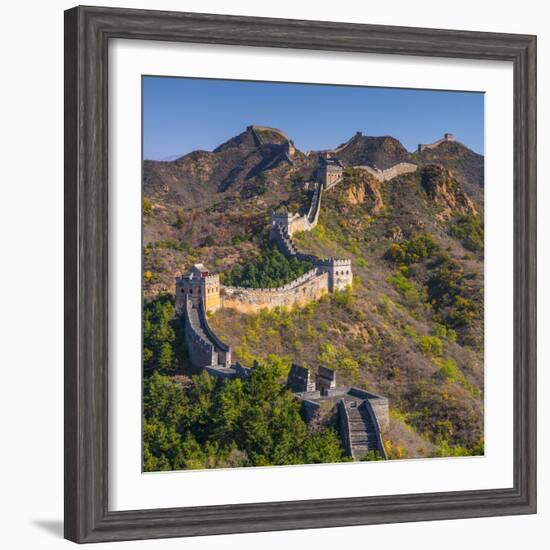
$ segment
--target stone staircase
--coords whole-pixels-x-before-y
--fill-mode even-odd
[[[356,406],[347,405],[346,407],[349,419],[349,429],[352,452],[355,460],[361,460],[371,451],[378,452],[382,457],[385,453],[381,447],[381,442],[377,434],[374,421],[364,402]]]

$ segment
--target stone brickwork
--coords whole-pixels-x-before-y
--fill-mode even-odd
[[[272,216],[270,232],[277,231],[281,228],[289,237],[295,233],[303,231],[311,231],[317,224],[320,212],[321,204],[322,188],[318,183],[314,183],[312,200],[307,215],[301,216],[296,213],[272,213]]]
[[[285,226],[278,223],[272,223],[269,234],[270,240],[274,242],[282,253],[288,258],[298,257],[298,251]]]
[[[351,260],[347,259],[325,258],[317,258],[314,262],[317,268],[323,272],[327,273],[329,277],[328,284],[328,291],[333,292],[336,290],[344,290],[347,286],[351,286],[353,283],[353,277],[351,265]]]
[[[416,171],[418,167],[415,164],[402,162],[404,163],[399,163],[385,170],[380,170],[367,165],[362,165],[354,166],[354,168],[358,168],[366,171],[373,176],[378,180],[382,182],[388,181],[402,174],[411,173]]]
[[[332,157],[328,154],[320,155],[317,177],[323,189],[328,190],[343,180],[343,166],[338,159]]]
[[[311,374],[310,369],[293,363],[291,366],[287,380],[287,386],[293,393],[306,392],[314,392],[316,389],[316,383]]]
[[[284,286],[270,289],[237,287],[228,287],[221,285],[221,303],[223,308],[232,308],[244,313],[255,313],[263,308],[271,309],[275,307],[284,307],[289,308],[295,305],[303,306],[312,301],[318,299],[329,291],[329,277],[327,273],[315,268]]]
[[[190,359],[193,366],[197,369],[202,369],[210,366],[214,366],[218,365],[218,354],[213,343],[202,329],[198,310],[203,305],[194,303],[190,299],[186,299],[184,308],[185,330],[185,338]]]
[[[445,142],[449,142],[456,141],[453,134],[451,133],[445,133],[443,137],[435,142],[431,144],[419,144],[418,147],[418,153],[422,153],[424,150],[429,149],[433,149]]]
[[[204,304],[206,311],[214,312],[221,308],[219,275],[210,273],[208,269],[202,264],[194,264],[188,275],[176,278],[176,311],[181,313],[188,297],[195,304],[200,302]]]
[[[328,394],[328,390],[336,388],[336,374],[334,370],[324,367],[320,366],[317,373],[316,384],[317,388],[322,394],[326,395]]]
[[[378,453],[381,458],[387,458],[382,439],[381,430],[389,425],[388,402],[386,398],[355,387],[337,387],[336,382],[336,371],[320,366],[315,377],[315,385],[313,389],[310,381],[312,377],[308,368],[293,364],[288,377],[287,385],[302,403],[303,416],[308,423],[317,416],[322,406],[325,410],[332,408],[338,414],[338,423],[340,435],[346,454],[356,460],[361,460],[370,452]]]

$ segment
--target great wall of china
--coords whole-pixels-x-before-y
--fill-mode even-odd
[[[456,141],[453,134],[449,133],[445,133],[443,137],[433,143],[429,144],[419,144],[417,151],[419,154],[428,149],[434,149],[443,143],[448,142],[452,142]]]
[[[264,308],[303,306],[327,293],[345,289],[353,280],[351,259],[321,258],[299,252],[291,236],[299,231],[310,231],[317,225],[321,206],[322,194],[343,180],[343,165],[324,151],[321,155],[316,181],[307,185],[314,190],[307,215],[273,213],[269,237],[287,258],[296,258],[310,262],[312,269],[296,279],[279,288],[249,288],[224,286],[220,284],[219,275],[210,273],[203,264],[195,264],[187,275],[176,278],[176,311],[184,318],[186,342],[192,366],[198,370],[205,370],[220,379],[248,378],[252,369],[232,361],[231,347],[220,340],[209,326],[207,314],[223,308],[232,308],[245,313],[252,313]],[[387,458],[380,432],[389,425],[388,399],[358,388],[346,386],[336,387],[336,372],[320,366],[314,380],[310,369],[293,364],[288,375],[287,386],[302,403],[305,419],[310,422],[326,406],[336,411],[342,443],[347,455],[359,461],[371,453]],[[416,164],[400,163],[384,171],[368,166],[354,166],[368,172],[381,181],[386,181],[401,174],[413,172],[417,169]],[[289,162],[293,162],[294,146],[289,138],[281,131],[270,127],[250,126],[250,130],[259,144],[264,145],[261,132],[274,132],[283,139],[282,153]],[[432,148],[445,141],[453,140],[452,134],[445,134],[444,138],[431,145],[419,145],[419,151],[424,147]],[[330,153],[336,152],[347,146],[348,142]]]
[[[366,171],[378,180],[382,182],[388,181],[398,176],[403,174],[415,172],[417,169],[417,165],[410,163],[403,162],[395,165],[385,170],[380,170],[367,165],[358,165],[353,167],[356,169],[360,169]]]

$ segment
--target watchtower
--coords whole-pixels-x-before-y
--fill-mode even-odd
[[[328,153],[319,157],[318,179],[325,190],[329,189],[341,181],[343,176],[343,166],[338,159],[330,157]]]
[[[332,369],[327,368],[319,365],[316,381],[316,389],[321,392],[321,395],[328,395],[328,390],[336,388],[336,372]]]
[[[353,282],[353,276],[351,266],[351,259],[345,259],[325,258],[314,263],[323,272],[329,273],[329,291],[332,292],[336,289],[341,290],[345,289],[347,286],[351,286]]]
[[[194,264],[187,275],[176,278],[176,312],[182,312],[185,305],[186,296],[192,302],[197,304],[202,301],[205,311],[210,312],[216,311],[221,308],[219,275],[210,273],[206,267],[202,264]]]
[[[310,370],[306,367],[293,363],[289,372],[287,380],[287,387],[293,392],[298,393],[315,391],[316,387],[315,382],[311,376]]]

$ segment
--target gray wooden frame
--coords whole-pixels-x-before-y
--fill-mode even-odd
[[[536,65],[536,36],[229,16],[88,7],[78,7],[65,12],[65,460],[65,537],[76,542],[89,542],[278,530],[535,513],[536,509]],[[108,374],[108,148],[107,74],[108,46],[110,38],[118,38],[395,54],[512,61],[514,71],[514,488],[406,495],[111,512],[107,510],[108,482],[107,438],[108,432],[107,384]]]

